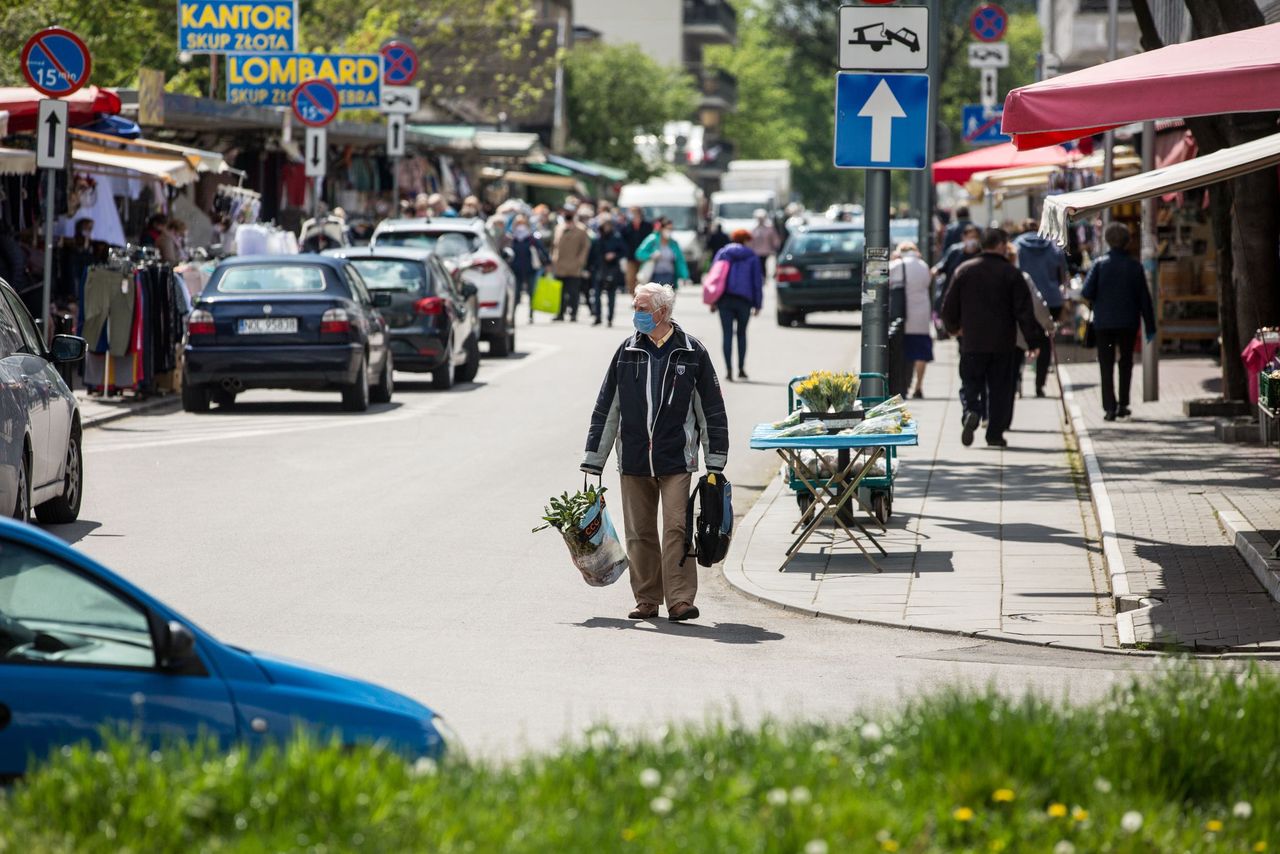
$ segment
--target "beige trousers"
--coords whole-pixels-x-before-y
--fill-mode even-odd
[[[625,280],[628,294],[634,294],[638,283],[638,275],[641,265],[639,261],[627,259],[625,266]]]
[[[665,603],[669,608],[679,602],[694,603],[697,591],[697,561],[691,557],[681,566],[686,526],[686,511],[692,477],[689,472],[659,477],[621,475],[621,490],[627,551],[630,562],[630,580],[637,604],[660,605]],[[657,526],[661,519],[661,533]]]

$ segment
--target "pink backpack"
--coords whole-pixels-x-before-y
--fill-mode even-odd
[[[730,264],[727,260],[721,259],[714,262],[708,272],[702,279],[702,298],[705,305],[715,305],[725,292]]]

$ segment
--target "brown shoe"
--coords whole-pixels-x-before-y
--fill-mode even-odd
[[[628,618],[634,620],[643,620],[656,618],[659,614],[659,609],[657,605],[642,603],[638,603],[635,609],[628,614]]]
[[[685,602],[681,602],[671,606],[668,610],[668,619],[672,622],[681,622],[689,620],[697,619],[700,615],[698,608],[690,603]]]

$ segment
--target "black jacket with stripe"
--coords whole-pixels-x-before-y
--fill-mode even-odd
[[[675,325],[668,346],[676,347],[667,360],[656,401],[650,376],[652,368],[648,351],[642,346],[639,332],[627,339],[616,352],[605,377],[591,419],[581,470],[597,474],[601,472],[613,446],[617,444],[619,469],[624,475],[657,476],[698,471],[699,445],[703,450],[708,471],[722,471],[726,464],[729,445],[727,418],[719,382],[709,353],[701,342]]]

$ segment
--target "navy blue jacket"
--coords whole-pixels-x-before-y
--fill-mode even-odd
[[[1144,322],[1146,331],[1151,334],[1155,329],[1154,312],[1143,268],[1139,260],[1122,250],[1113,250],[1094,262],[1087,275],[1082,294],[1093,308],[1093,328],[1103,330],[1118,330],[1137,329],[1140,319]]]
[[[524,238],[518,238],[512,235],[510,245],[513,254],[511,266],[514,272],[518,274],[527,274],[534,270],[533,255],[535,251],[544,268],[550,265],[550,257],[545,248],[536,234],[532,233]]]
[[[666,347],[673,347],[661,378],[649,376],[653,369],[648,351],[641,345],[641,333],[635,333],[617,349],[610,364],[591,417],[581,470],[599,474],[616,442],[619,462],[621,474],[652,477],[697,471],[700,444],[708,471],[722,471],[726,464],[729,445],[727,417],[720,386],[709,353],[701,342],[675,326]]]

